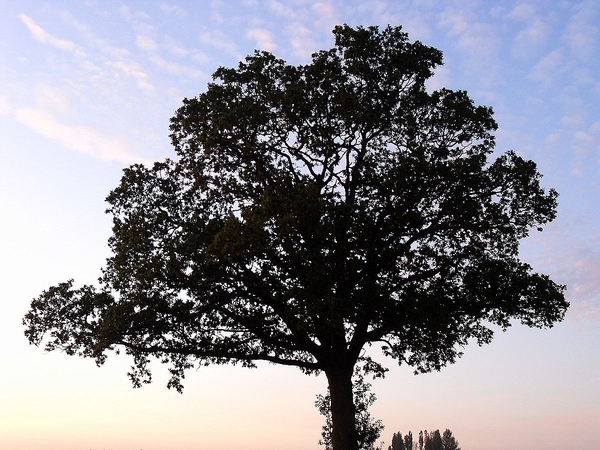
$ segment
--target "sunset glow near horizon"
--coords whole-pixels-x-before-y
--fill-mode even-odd
[[[332,47],[334,25],[402,25],[409,37],[442,50],[445,61],[427,86],[466,90],[477,104],[493,106],[498,124],[497,151],[512,150],[537,162],[545,188],[555,187],[560,194],[557,220],[522,243],[522,258],[566,287],[570,309],[564,322],[549,330],[530,329],[516,324],[485,347],[465,347],[463,357],[438,373],[414,376],[411,369],[386,360],[390,370],[385,379],[372,382],[377,399],[370,412],[387,426],[381,437],[386,449],[394,432],[451,429],[464,450],[526,449],[537,450],[572,448],[594,450],[600,448],[600,31],[600,1],[344,1],[274,0],[62,2],[0,0],[0,255],[2,263],[0,290],[0,449],[13,450],[180,450],[296,450],[317,449],[323,420],[314,406],[315,396],[326,391],[325,377],[307,376],[292,368],[261,364],[254,370],[231,366],[203,367],[188,372],[183,396],[166,388],[167,368],[154,364],[154,384],[133,390],[126,374],[131,363],[125,355],[111,355],[100,369],[93,362],[28,346],[21,321],[32,299],[50,286],[74,277],[76,284],[93,283],[109,254],[106,242],[112,227],[103,198],[118,184],[123,168],[133,163],[148,163],[174,156],[169,141],[168,121],[184,99],[202,93],[218,66],[234,66],[256,48],[270,51],[292,64],[308,63],[313,52]]]

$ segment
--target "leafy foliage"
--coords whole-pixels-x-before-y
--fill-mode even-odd
[[[104,362],[107,352],[122,348],[133,357],[132,380],[135,386],[152,381],[148,363],[153,356],[168,365],[172,377],[169,386],[181,390],[186,370],[198,364],[240,363],[251,368],[257,360],[293,366],[307,372],[325,371],[331,389],[334,448],[355,448],[351,376],[366,344],[381,342],[384,354],[421,372],[436,370],[460,357],[460,348],[472,339],[482,345],[492,340],[491,323],[506,329],[516,319],[529,326],[548,327],[563,318],[567,306],[562,287],[518,259],[518,241],[555,217],[557,192],[543,190],[535,164],[510,151],[491,160],[496,126],[490,107],[476,106],[464,91],[441,90],[426,92],[425,83],[442,60],[441,51],[410,40],[399,26],[384,29],[340,26],[335,28],[335,48],[315,53],[309,65],[291,66],[267,52],[257,52],[233,68],[219,68],[204,94],[185,101],[171,121],[171,138],[178,158],[145,167],[137,164],[125,169],[119,186],[107,198],[114,225],[109,244],[112,251],[98,286],[74,287],[71,281],[50,288],[33,301],[24,321],[29,342]],[[381,374],[385,367],[373,362],[369,369]]]
[[[378,450],[375,446],[377,440],[380,436],[385,427],[382,421],[371,416],[368,410],[376,400],[375,394],[371,392],[371,384],[365,381],[364,376],[364,368],[357,366],[354,373],[353,381],[356,433],[359,450]],[[322,438],[319,442],[319,445],[325,446],[326,450],[332,450],[333,446],[332,434],[333,426],[331,410],[331,397],[329,391],[325,396],[318,394],[315,404],[321,415],[325,416],[326,422],[322,429]]]

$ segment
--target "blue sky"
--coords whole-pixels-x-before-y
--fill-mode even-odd
[[[307,63],[312,52],[333,46],[331,30],[336,25],[402,25],[411,38],[444,51],[444,63],[428,86],[467,90],[477,103],[493,106],[498,123],[497,151],[512,149],[538,163],[544,185],[559,190],[559,215],[555,222],[522,243],[522,257],[567,287],[572,306],[565,321],[550,331],[515,326],[484,347],[467,347],[463,359],[439,373],[416,376],[407,368],[393,367],[386,379],[373,382],[378,399],[371,411],[387,425],[382,437],[389,445],[393,431],[451,428],[465,450],[575,448],[597,450],[600,421],[600,123],[600,1],[320,1],[74,1],[0,0],[0,350],[0,448],[28,450],[75,449],[302,449],[317,448],[322,420],[313,406],[316,394],[325,392],[325,378],[308,377],[293,369],[262,365],[256,370],[228,367],[203,368],[189,373],[183,396],[166,389],[166,369],[157,366],[155,384],[133,391],[125,374],[130,364],[126,357],[111,357],[101,370],[90,361],[49,353],[27,345],[20,322],[32,298],[49,286],[73,277],[79,283],[95,281],[108,254],[110,218],[104,214],[106,194],[118,183],[122,169],[133,162],[147,163],[173,156],[168,137],[168,121],[184,99],[201,93],[217,66],[232,66],[256,48],[270,51],[294,64]]]

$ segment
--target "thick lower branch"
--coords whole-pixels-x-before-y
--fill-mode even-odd
[[[195,348],[180,348],[168,347],[159,345],[145,346],[136,345],[125,341],[120,341],[115,344],[120,345],[140,353],[149,354],[173,354],[191,356],[199,358],[219,358],[231,360],[251,362],[258,361],[267,361],[275,364],[298,367],[302,369],[311,370],[323,370],[323,366],[317,362],[304,361],[299,359],[279,357],[265,353],[251,353],[233,352],[214,350],[199,350]]]

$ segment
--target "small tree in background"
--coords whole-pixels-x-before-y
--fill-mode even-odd
[[[425,430],[425,441],[424,450],[442,450],[442,438],[439,430],[435,430],[435,431],[428,433]]]
[[[412,433],[410,430],[407,435],[403,437],[401,432],[395,433],[392,438],[392,445],[388,447],[388,450],[461,450],[457,441],[450,430],[446,429],[442,435],[438,429],[432,432],[425,430],[419,432],[419,436],[418,443],[413,441]]]
[[[391,444],[388,448],[388,450],[412,450],[412,442],[410,448],[406,449],[403,437],[401,432],[397,432],[399,433],[394,433],[392,439]]]
[[[446,429],[443,434],[442,437],[442,449],[445,450],[461,450],[461,449],[458,442],[454,437],[452,431],[448,429]]]
[[[409,431],[407,435],[404,438],[404,444],[405,450],[413,450],[414,445],[412,431]]]

